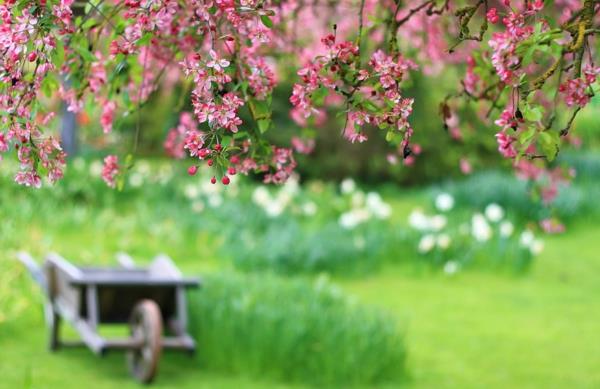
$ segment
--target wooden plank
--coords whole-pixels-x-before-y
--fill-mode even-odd
[[[104,351],[106,342],[103,338],[92,329],[87,321],[78,319],[72,324],[80,335],[84,343],[96,354],[100,354]]]
[[[35,260],[29,253],[24,251],[17,252],[17,259],[22,263],[23,263],[36,283],[38,283],[47,295],[48,293],[48,286],[46,277],[38,263]]]
[[[165,254],[160,254],[155,257],[148,270],[149,270],[149,274],[176,280],[182,279],[182,273],[176,266],[170,257]]]
[[[176,301],[175,312],[176,321],[177,321],[175,330],[178,335],[186,334],[187,330],[187,324],[188,320],[187,313],[187,307],[185,291],[184,287],[178,286],[175,292],[175,297]]]
[[[118,338],[114,339],[106,339],[105,344],[105,349],[110,350],[114,349],[117,350],[132,350],[141,348],[143,345],[143,339],[129,338]]]
[[[91,329],[95,331],[99,322],[99,318],[98,299],[97,289],[96,285],[88,285],[86,288],[86,293],[87,319]]]
[[[185,334],[180,336],[174,337],[164,337],[162,340],[162,347],[166,349],[177,349],[181,350],[194,351],[196,347],[195,346],[195,342],[189,335]]]
[[[195,288],[199,286],[199,280],[192,278],[186,278],[177,280],[152,277],[133,277],[130,279],[123,277],[112,278],[107,274],[102,275],[93,275],[85,276],[79,279],[74,279],[70,281],[70,285],[77,286],[93,285],[102,286],[182,286],[190,288]]]
[[[72,279],[81,279],[83,276],[82,272],[78,268],[56,253],[51,253],[46,256],[46,261],[56,266],[65,273]]]
[[[119,265],[125,269],[133,269],[136,267],[135,262],[132,257],[128,254],[124,252],[118,252],[116,255],[117,263],[118,261]]]

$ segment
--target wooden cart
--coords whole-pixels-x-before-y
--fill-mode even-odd
[[[53,352],[61,347],[83,345],[87,346],[95,353],[101,355],[112,349],[125,350],[130,371],[135,378],[144,383],[150,383],[156,374],[162,349],[176,349],[194,353],[195,343],[187,332],[187,312],[185,288],[200,286],[197,279],[185,278],[167,256],[158,256],[147,269],[135,267],[131,258],[124,254],[118,256],[121,266],[112,268],[78,267],[56,254],[46,256],[42,269],[29,254],[22,252],[17,255],[46,293],[45,313],[49,334],[49,347]],[[98,333],[98,325],[103,324],[114,324],[129,323],[131,336],[119,339],[106,339]],[[59,330],[62,318],[70,323],[80,335],[81,342],[61,342]]]

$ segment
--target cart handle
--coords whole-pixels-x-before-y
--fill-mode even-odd
[[[34,280],[44,291],[48,292],[48,286],[47,279],[44,273],[39,265],[33,257],[27,252],[22,251],[17,253],[17,258],[27,269],[31,276]]]

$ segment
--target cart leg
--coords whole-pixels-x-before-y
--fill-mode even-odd
[[[50,303],[46,303],[44,308],[48,330],[49,341],[48,342],[48,347],[50,351],[54,352],[58,350],[60,346],[60,328],[61,318],[55,311]]]

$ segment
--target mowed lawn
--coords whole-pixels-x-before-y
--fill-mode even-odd
[[[600,227],[591,223],[579,222],[564,235],[545,238],[546,247],[529,274],[518,276],[481,271],[465,271],[451,277],[406,265],[393,265],[365,278],[335,279],[346,291],[364,302],[380,306],[396,315],[406,333],[409,351],[408,366],[409,378],[402,387],[419,388],[600,388]],[[20,318],[9,325],[0,326],[0,388],[133,388],[140,387],[131,380],[126,369],[124,356],[117,352],[100,359],[86,349],[67,349],[51,355],[46,349],[45,331],[40,306],[31,304]],[[110,262],[110,255],[124,246],[139,256],[167,250],[188,273],[202,273],[218,267],[209,239],[201,236],[195,241],[180,241],[178,235],[165,227],[163,240],[149,239],[134,231],[126,236],[116,230],[96,228],[91,220],[86,228],[52,230],[47,226],[29,226],[41,240],[20,243],[32,251],[57,250],[70,257],[81,254],[84,262]],[[155,388],[257,388],[302,387],[253,379],[204,370],[195,359],[176,354],[165,354]],[[403,214],[415,204],[413,198],[393,204]],[[397,387],[401,385],[386,385],[382,387]],[[6,253],[0,260],[8,260]]]
[[[529,275],[517,277],[478,272],[466,272],[452,276],[424,274],[405,269],[391,268],[375,276],[343,283],[346,290],[358,296],[361,300],[382,306],[396,314],[406,326],[409,358],[410,387],[421,388],[600,388],[600,227],[589,224],[571,228],[567,235],[544,238],[547,246]]]

